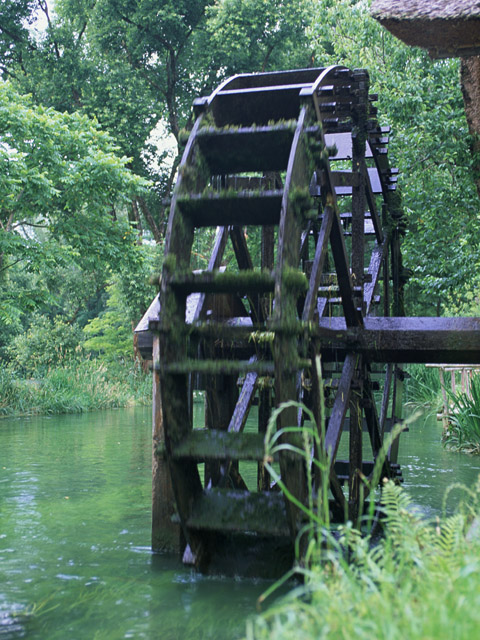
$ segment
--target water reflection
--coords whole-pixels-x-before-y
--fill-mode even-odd
[[[474,485],[480,473],[480,457],[473,456],[447,451],[441,446],[441,424],[434,416],[425,420],[421,417],[416,423],[410,425],[410,431],[402,436],[399,457],[399,461],[402,466],[404,481],[404,486],[412,496],[416,504],[427,517],[433,517],[441,514],[444,495],[448,488],[455,483],[460,483],[470,487]],[[447,504],[447,512],[451,513],[455,507],[455,498],[453,493]]]

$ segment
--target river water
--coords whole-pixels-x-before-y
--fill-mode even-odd
[[[151,456],[151,410],[146,408],[69,416],[43,417],[0,421],[0,639],[65,640],[114,640],[126,638],[157,640],[232,640],[243,635],[246,617],[255,613],[256,600],[269,583],[243,579],[202,577],[183,567],[176,557],[154,554],[150,552]],[[400,455],[406,487],[428,518],[441,512],[444,490],[455,481],[472,485],[480,472],[480,459],[443,451],[440,442],[440,428],[437,423],[420,418],[410,426],[410,432],[403,437]],[[452,508],[459,496],[452,495],[447,507]]]

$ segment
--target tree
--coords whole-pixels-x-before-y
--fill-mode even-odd
[[[432,61],[424,50],[408,47],[396,39],[369,16],[367,1],[337,0],[320,0],[317,4],[317,21],[312,29],[312,37],[315,41],[316,62],[321,65],[334,64],[367,68],[371,78],[371,91],[379,95],[378,108],[380,120],[392,127],[389,150],[400,171],[399,183],[408,220],[407,231],[403,245],[404,263],[413,273],[407,288],[407,300],[410,312],[425,314],[441,313],[448,306],[451,314],[453,298],[460,305],[466,302],[478,283],[480,221],[478,217],[479,204],[473,178],[473,166],[469,146],[470,141],[459,82],[459,61],[454,59]]]
[[[4,279],[12,266],[20,262],[25,271],[32,273],[44,272],[54,265],[73,261],[89,271],[105,269],[109,265],[117,266],[135,258],[134,235],[126,217],[122,212],[122,206],[134,195],[143,191],[147,184],[126,168],[127,158],[118,158],[112,139],[93,121],[79,114],[61,114],[50,108],[35,107],[30,98],[17,94],[8,82],[0,82],[0,277]]]
[[[250,0],[243,2],[233,0],[56,0],[54,17],[49,11],[47,0],[22,0],[22,18],[7,8],[17,3],[6,0],[4,14],[19,31],[15,37],[3,34],[5,45],[1,50],[10,52],[3,60],[5,72],[13,76],[23,92],[30,92],[39,103],[62,110],[77,110],[97,117],[100,123],[114,138],[124,154],[131,157],[131,169],[152,181],[152,190],[132,202],[131,218],[140,230],[146,225],[157,243],[162,243],[167,213],[162,200],[170,196],[179,156],[171,163],[163,163],[158,150],[150,143],[150,134],[159,124],[178,141],[179,130],[191,123],[193,98],[211,91],[224,76],[241,71],[255,71],[310,64],[311,56],[305,40],[305,31],[312,1]],[[24,27],[26,19],[32,21],[35,10],[45,16],[47,27],[41,36],[34,37],[32,31]]]

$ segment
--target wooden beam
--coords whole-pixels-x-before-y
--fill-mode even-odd
[[[335,214],[333,207],[326,205],[324,212],[321,227],[316,246],[316,249],[309,283],[309,287],[305,301],[302,318],[303,322],[311,322],[318,296],[318,291],[327,253],[330,233]]]
[[[333,465],[334,464],[340,440],[342,429],[349,403],[351,386],[356,368],[357,356],[354,354],[348,354],[345,359],[338,389],[334,403],[328,423],[325,440],[325,449]]]
[[[473,364],[480,364],[480,318],[394,317],[367,317],[364,321],[364,327],[346,327],[344,317],[319,318],[316,334],[322,341],[322,351],[327,357],[329,349],[338,357],[342,357],[340,353],[354,351],[374,362],[458,363]]]

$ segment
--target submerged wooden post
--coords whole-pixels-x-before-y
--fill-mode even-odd
[[[179,524],[173,522],[172,519],[175,513],[174,498],[170,475],[164,453],[165,441],[161,402],[159,373],[155,366],[159,359],[159,335],[153,335],[153,394],[152,417],[153,447],[152,474],[152,550],[161,551],[180,552],[180,529]]]
[[[449,422],[448,415],[449,412],[448,407],[448,400],[446,390],[444,377],[443,373],[443,369],[440,365],[439,370],[440,381],[442,396],[443,403],[442,424],[445,431],[448,427]]]

